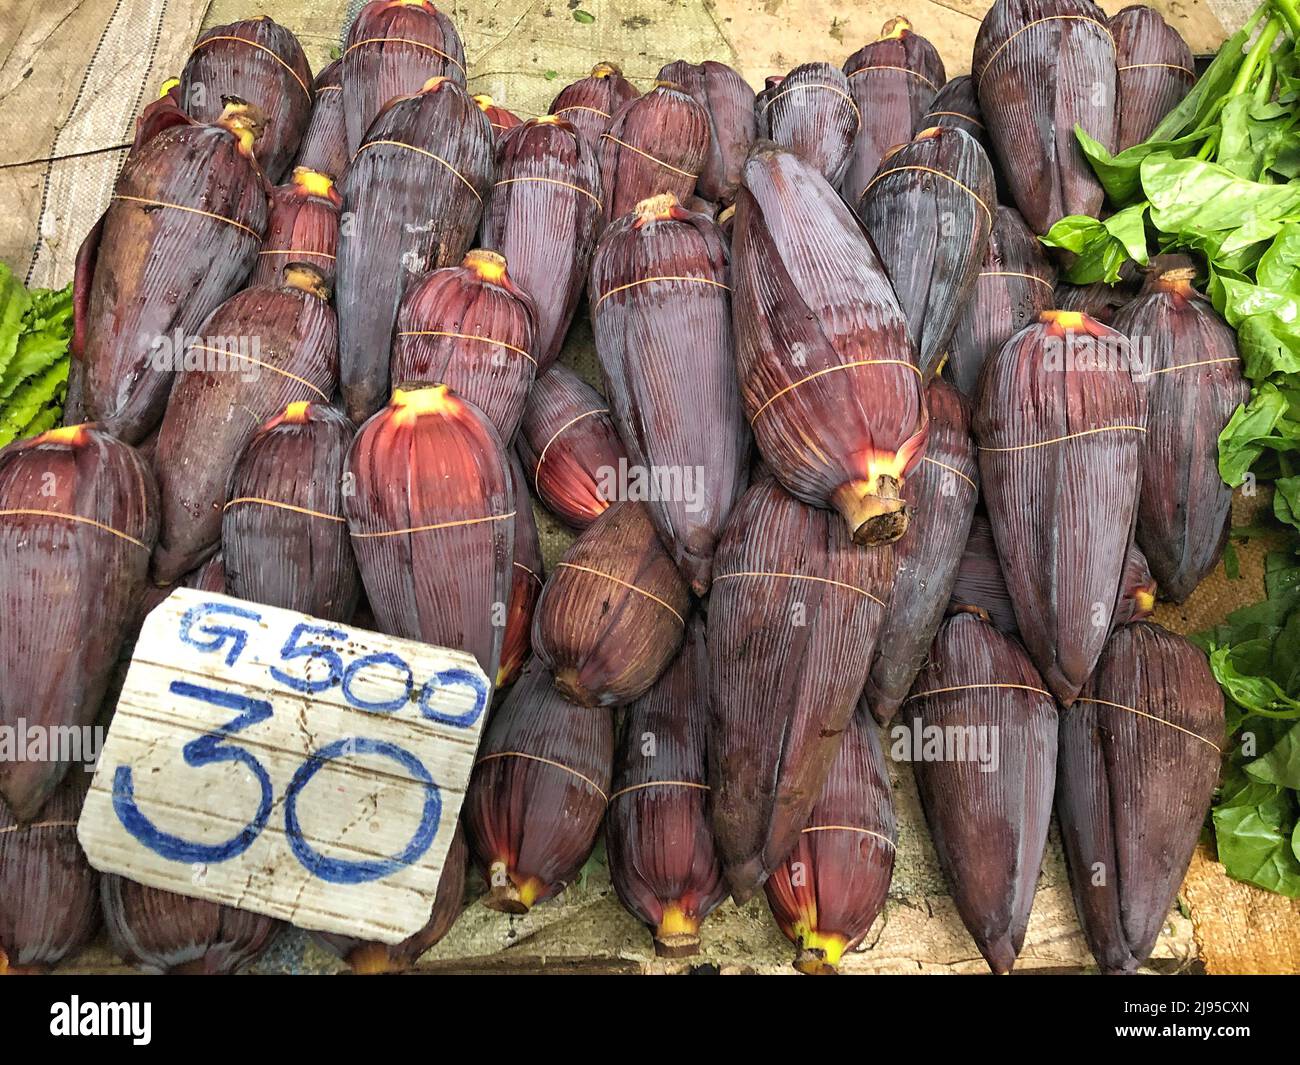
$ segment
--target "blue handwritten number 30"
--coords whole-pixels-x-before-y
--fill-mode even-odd
[[[284,796],[285,833],[292,851],[304,867],[322,880],[352,884],[384,878],[420,859],[436,837],[441,817],[441,794],[424,764],[410,752],[392,743],[352,736],[329,744],[310,756],[294,774]],[[401,854],[363,861],[325,857],[305,840],[296,810],[299,795],[320,769],[333,759],[353,754],[379,755],[396,762],[424,786],[425,800],[420,824]],[[214,844],[195,843],[160,830],[135,803],[133,774],[130,766],[118,766],[114,772],[113,806],[122,824],[135,839],[166,859],[190,863],[217,863],[235,858],[251,847],[267,824],[273,805],[273,786],[266,770],[249,751],[223,742],[229,737],[273,716],[270,702],[180,680],[171,682],[171,693],[239,712],[230,722],[182,747],[185,764],[196,767],[221,762],[241,762],[257,780],[261,791],[257,812],[249,823],[228,840]],[[410,666],[392,652],[366,656],[344,668],[340,656],[330,648],[299,642],[305,634],[344,640],[345,633],[304,623],[296,626],[281,651],[282,661],[303,657],[325,661],[329,677],[315,682],[293,677],[272,666],[270,672],[274,679],[299,693],[316,693],[338,683],[347,702],[358,709],[380,713],[396,711],[408,701],[414,684]],[[422,687],[417,705],[425,718],[460,727],[472,725],[485,707],[488,691],[476,674],[458,668],[439,672]],[[195,624],[213,614],[224,614],[259,622],[260,613],[227,604],[208,603],[192,608],[182,619],[180,633],[182,641],[204,652],[219,652],[229,643],[225,663],[233,666],[246,646],[247,634],[241,629],[212,625],[194,635]],[[352,691],[352,681],[364,667],[383,663],[405,672],[406,689],[402,697],[379,703],[364,701]],[[430,696],[441,686],[467,686],[475,689],[475,704],[467,714],[448,716],[428,705]]]

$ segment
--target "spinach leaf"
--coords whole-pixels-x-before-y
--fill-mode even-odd
[[[1103,221],[1083,216],[1069,216],[1058,221],[1041,240],[1044,244],[1073,252],[1076,257],[1066,272],[1066,278],[1072,283],[1081,285],[1102,281],[1112,284],[1120,279],[1120,268],[1131,259],[1145,265],[1148,261],[1144,220],[1147,204],[1140,202],[1117,212]]]
[[[1300,723],[1289,728],[1266,754],[1244,765],[1242,770],[1252,780],[1300,791]]]
[[[1254,784],[1237,788],[1228,800],[1215,806],[1212,815],[1219,858],[1229,875],[1293,898],[1300,897],[1300,858],[1293,847],[1297,812],[1293,793],[1282,787]]]
[[[1246,645],[1217,648],[1210,653],[1211,669],[1227,695],[1249,713],[1267,717],[1288,718],[1300,718],[1300,700],[1292,699],[1271,677],[1250,671],[1259,665],[1258,656],[1270,648]],[[1251,662],[1252,654],[1256,660]]]
[[[1274,447],[1289,451],[1300,438],[1283,436],[1275,431],[1283,422],[1294,398],[1267,381],[1256,390],[1247,404],[1237,409],[1219,435],[1219,470],[1226,484],[1236,487],[1242,485],[1246,474],[1257,461],[1266,448]]]
[[[1205,140],[1203,133],[1192,133],[1171,141],[1148,140],[1132,146],[1114,156],[1100,143],[1086,133],[1081,126],[1076,125],[1075,133],[1084,154],[1105,190],[1108,200],[1116,206],[1126,206],[1142,198],[1141,191],[1140,164],[1147,156],[1157,153],[1166,153],[1180,157],[1190,153]]]
[[[1300,296],[1300,224],[1292,222],[1283,226],[1270,246],[1259,258],[1256,274],[1259,286]]]
[[[1177,159],[1165,151],[1146,157],[1140,167],[1142,187],[1151,203],[1151,219],[1158,229],[1172,233],[1204,233],[1250,227],[1250,243],[1274,236],[1286,221],[1300,220],[1300,185],[1267,185],[1241,178],[1219,165],[1198,159]]]

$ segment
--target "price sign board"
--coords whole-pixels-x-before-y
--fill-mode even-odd
[[[427,923],[474,759],[492,686],[473,656],[314,619],[298,613],[190,589],[179,589],[149,615],[143,627],[78,826],[79,839],[93,867],[155,887],[281,918],[301,927],[390,943],[405,939]]]

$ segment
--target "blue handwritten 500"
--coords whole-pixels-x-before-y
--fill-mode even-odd
[[[361,737],[348,737],[327,744],[307,758],[293,775],[283,797],[284,832],[294,855],[311,873],[328,882],[354,884],[383,878],[417,861],[434,841],[441,819],[441,793],[420,758],[394,743]],[[331,760],[354,754],[382,756],[396,762],[426,790],[421,821],[405,848],[397,855],[367,860],[338,859],[323,855],[305,840],[296,811],[299,795],[320,769]],[[484,711],[491,690],[480,673],[458,668],[443,669],[424,681],[417,693],[415,677],[409,663],[393,652],[371,653],[348,662],[327,641],[346,641],[347,632],[303,621],[295,626],[279,652],[280,662],[304,659],[324,664],[326,674],[315,679],[293,676],[273,664],[267,670],[275,682],[298,694],[317,694],[337,685],[348,705],[366,712],[388,714],[414,701],[424,719],[457,728],[472,727]],[[274,802],[273,786],[265,767],[247,750],[227,742],[231,736],[273,716],[273,705],[268,701],[206,685],[174,680],[169,687],[171,694],[228,709],[237,714],[230,722],[186,744],[181,751],[186,764],[194,767],[223,762],[239,762],[260,784],[261,796],[256,814],[231,838],[216,844],[193,842],[160,830],[139,808],[134,799],[134,781],[131,766],[116,766],[113,783],[113,808],[126,830],[145,847],[172,861],[211,864],[229,860],[242,854],[257,840],[270,818]],[[259,623],[263,615],[250,608],[211,601],[191,608],[182,616],[178,633],[180,641],[205,653],[224,654],[226,666],[235,666],[248,644],[248,631],[228,623],[233,618]],[[404,679],[404,692],[381,702],[365,700],[354,689],[366,670],[378,667],[395,672]],[[462,714],[448,715],[430,705],[435,694],[457,686],[473,691],[473,705]]]

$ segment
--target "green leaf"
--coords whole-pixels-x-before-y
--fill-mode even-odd
[[[53,404],[45,407],[25,426],[16,435],[16,439],[23,439],[43,433],[59,424],[63,411],[62,405]]]
[[[1286,311],[1297,305],[1297,299],[1283,289],[1258,285],[1223,274],[1220,279],[1223,296],[1223,306],[1221,312],[1230,325],[1237,328],[1247,319],[1255,315]]]
[[[1281,603],[1289,610],[1291,605],[1300,605],[1300,561],[1292,551],[1272,551],[1265,558],[1265,590],[1268,600]],[[1289,604],[1288,597],[1294,597]]]
[[[1235,174],[1253,181],[1272,181],[1268,171],[1295,140],[1293,129],[1296,119],[1294,111],[1275,102],[1259,102],[1249,93],[1229,99],[1219,115],[1220,137],[1216,153],[1216,163]]]
[[[1271,671],[1274,642],[1285,623],[1287,613],[1280,613],[1278,623],[1269,626],[1266,636],[1247,636],[1243,633],[1238,635],[1230,650],[1233,669],[1242,675],[1258,676],[1269,678]],[[1259,703],[1251,704],[1247,703],[1245,708],[1252,709]]]
[[[1293,180],[1300,176],[1300,138],[1293,138],[1280,148],[1276,158],[1271,165],[1273,172],[1288,180]]]
[[[1272,374],[1300,374],[1300,321],[1289,320],[1289,314],[1300,309],[1300,300],[1284,299],[1277,308],[1245,318],[1238,326],[1238,344],[1247,377],[1254,381],[1267,380]]]
[[[68,338],[41,332],[28,332],[20,337],[17,352],[4,375],[0,377],[0,410],[9,399],[21,383],[39,374],[68,354]]]
[[[30,301],[22,322],[15,353],[0,377],[0,409],[22,382],[41,373],[67,354],[72,330],[73,309],[71,286],[61,290],[36,290],[30,293]]]
[[[1226,314],[1225,304],[1226,300],[1224,286],[1230,281],[1235,281],[1251,284],[1251,278],[1246,273],[1232,268],[1211,259],[1207,261],[1207,267],[1208,279],[1206,287],[1207,294],[1211,299],[1216,310],[1222,315]]]
[[[31,303],[27,313],[27,319],[32,329],[55,329],[71,331],[73,311],[73,297],[72,284],[58,290],[46,289],[34,289],[29,292]]]
[[[1151,220],[1157,228],[1167,233],[1204,233],[1249,228],[1252,240],[1270,237],[1300,209],[1300,185],[1268,185],[1241,178],[1215,164],[1195,159],[1177,159],[1167,153],[1157,153],[1146,158],[1141,165],[1142,187],[1151,204]],[[1235,246],[1241,246],[1243,237],[1235,233]]]
[[[1144,220],[1147,203],[1140,202],[1115,213],[1104,221],[1081,215],[1064,217],[1054,224],[1048,234],[1040,239],[1045,244],[1072,252],[1077,256],[1065,276],[1071,283],[1083,285],[1101,281],[1112,284],[1119,280],[1121,267],[1131,258],[1144,265],[1148,262]]]
[[[1076,124],[1075,134],[1083,152],[1102,185],[1109,200],[1116,204],[1126,204],[1139,197],[1141,192],[1139,166],[1142,158],[1148,153],[1144,144],[1136,145],[1116,155],[1112,155],[1103,145],[1086,133],[1081,126]]]
[[[1258,163],[1257,180],[1275,182],[1279,177],[1290,181],[1296,174],[1287,172],[1294,170],[1297,162],[1297,150],[1300,146],[1300,139],[1294,125],[1300,118],[1300,113],[1289,112],[1283,120],[1260,123],[1252,133],[1252,141]]]
[[[1071,215],[1059,219],[1051,228],[1048,234],[1041,238],[1043,243],[1079,254],[1083,253],[1089,242],[1105,232],[1099,220],[1087,215]]]
[[[1229,540],[1224,543],[1223,558],[1223,563],[1225,575],[1228,580],[1236,581],[1240,579],[1240,564],[1235,545]]]
[[[1240,645],[1232,647],[1219,647],[1210,652],[1211,669],[1224,691],[1234,700],[1252,713],[1267,717],[1285,719],[1300,718],[1300,702],[1290,697],[1272,678],[1250,671],[1251,664],[1258,668],[1258,662],[1241,661],[1238,656],[1244,653]]]
[[[1252,216],[1244,219],[1242,223],[1219,234],[1217,258],[1221,261],[1237,263],[1239,269],[1249,269],[1256,266],[1265,248],[1261,246],[1275,238],[1288,221],[1285,217],[1268,217]]]
[[[1148,259],[1146,242],[1145,219],[1147,207],[1146,202],[1139,202],[1110,215],[1103,223],[1108,233],[1122,244],[1128,257],[1141,265],[1147,265]]]
[[[1247,472],[1253,466],[1273,437],[1274,431],[1286,414],[1289,404],[1289,398],[1273,385],[1267,383],[1258,388],[1245,406],[1237,408],[1219,436],[1219,471],[1226,484],[1235,487],[1241,485]]]
[[[1287,223],[1280,230],[1269,248],[1261,255],[1256,272],[1256,280],[1261,287],[1300,296],[1300,223]]]
[[[61,396],[66,386],[69,360],[66,356],[39,375],[30,379],[19,387],[0,413],[0,446],[6,445],[14,439],[24,427],[33,421],[41,410]]]
[[[0,261],[0,374],[4,373],[16,352],[23,320],[31,304],[31,297],[4,263]]]
[[[1300,529],[1300,477],[1288,477],[1274,480],[1274,498],[1273,503],[1275,516],[1282,522]]]
[[[1265,599],[1238,609],[1229,614],[1225,622],[1212,631],[1203,647],[1208,652],[1218,647],[1235,646],[1239,660],[1244,660],[1246,649],[1257,643],[1263,647],[1259,669],[1266,669],[1270,646],[1300,603],[1300,593],[1297,583],[1300,578],[1300,568],[1291,552],[1270,552],[1265,559]]]
[[[577,9],[573,11],[573,19],[583,25],[594,23],[596,19],[594,15],[582,9]]]
[[[1282,690],[1293,696],[1300,695],[1300,611],[1292,610],[1274,642],[1268,674]]]
[[[1243,95],[1228,100],[1219,115],[1220,137],[1215,155],[1217,163],[1237,175],[1253,179],[1255,161],[1247,121],[1249,107],[1252,101],[1250,97]]]
[[[1087,134],[1080,126],[1076,125],[1075,133],[1083,152],[1106,192],[1109,202],[1117,206],[1126,206],[1142,198],[1140,164],[1148,155],[1163,152],[1178,156],[1192,154],[1205,138],[1204,133],[1194,133],[1172,141],[1147,140],[1113,155],[1100,143]]]
[[[1300,861],[1293,846],[1296,820],[1295,804],[1290,792],[1280,788],[1272,788],[1271,793],[1249,792],[1245,796],[1259,801],[1217,806],[1212,813],[1219,859],[1233,878],[1251,883],[1293,898],[1300,897]]]
[[[1288,729],[1266,754],[1248,763],[1242,767],[1246,775],[1256,781],[1300,791],[1300,723]]]
[[[1238,749],[1229,752],[1229,759],[1214,805],[1221,808],[1243,806],[1254,806],[1268,801],[1276,797],[1278,786],[1259,782],[1244,773],[1244,765],[1248,763],[1246,757],[1242,755]]]
[[[544,78],[549,81],[555,80],[559,75],[558,71],[551,69],[549,69],[544,72]]]

